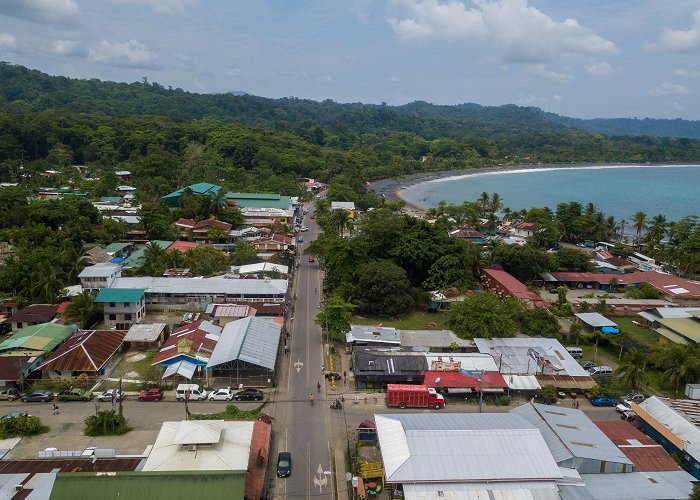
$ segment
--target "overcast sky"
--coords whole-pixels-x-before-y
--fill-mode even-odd
[[[205,93],[239,90],[266,97],[293,96],[318,100],[399,104],[420,100],[441,104],[472,102],[488,105],[514,104],[538,106],[546,110],[573,117],[650,117],[700,119],[700,0],[253,0],[0,0],[0,59],[57,75],[132,82],[144,77],[167,86]]]

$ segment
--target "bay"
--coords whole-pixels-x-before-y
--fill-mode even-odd
[[[503,198],[503,206],[515,210],[546,206],[555,211],[557,203],[575,201],[585,204],[592,202],[607,215],[612,215],[619,219],[631,219],[634,213],[641,211],[652,217],[661,213],[671,222],[688,215],[700,215],[700,165],[674,165],[669,166],[594,166],[516,169],[505,171],[480,172],[426,181],[401,189],[399,197],[412,204],[426,208],[436,207],[441,200],[451,204],[459,204],[465,201],[476,201],[482,192],[497,193]]]

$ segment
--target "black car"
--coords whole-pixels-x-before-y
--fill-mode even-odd
[[[594,367],[599,366],[595,363],[590,361],[581,361],[580,364],[584,370],[589,370]]]
[[[259,401],[263,400],[265,396],[260,390],[254,389],[246,389],[235,394],[234,399],[237,401]]]
[[[291,460],[291,452],[280,452],[278,456],[277,469],[277,473],[278,477],[289,477],[291,473],[291,469],[292,465]]]
[[[51,392],[46,390],[38,390],[31,393],[23,395],[21,398],[22,402],[45,402],[52,401],[55,395]]]
[[[337,381],[341,379],[341,375],[339,373],[335,372],[326,372],[325,375],[325,379],[328,380],[333,380]]]

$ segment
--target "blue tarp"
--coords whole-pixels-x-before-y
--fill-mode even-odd
[[[606,327],[602,327],[601,330],[603,333],[614,334],[619,334],[620,332],[620,330],[618,328],[610,326],[604,326]]]
[[[115,263],[120,264],[126,260],[127,259],[117,257],[113,257],[109,262],[111,263]]]

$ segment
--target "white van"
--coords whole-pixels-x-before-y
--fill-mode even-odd
[[[591,376],[610,376],[613,374],[613,370],[611,367],[607,366],[597,366],[590,369],[589,372]]]
[[[207,391],[201,388],[196,384],[178,384],[176,391],[176,399],[179,401],[185,401],[187,391],[189,391],[189,400],[205,400],[207,397]]]
[[[583,357],[583,352],[582,348],[573,346],[575,347],[565,347],[566,349],[572,357],[577,359]]]

